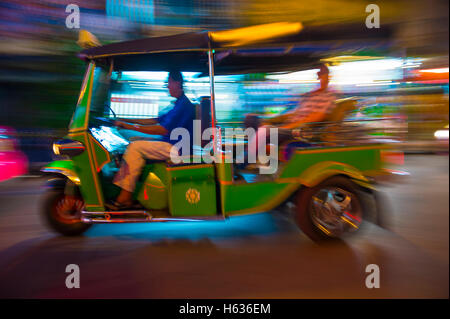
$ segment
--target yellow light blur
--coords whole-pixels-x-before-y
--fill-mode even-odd
[[[86,49],[99,46],[101,45],[99,41],[96,37],[96,36],[91,33],[83,29],[79,31],[79,37],[77,42],[76,42],[81,48]]]
[[[325,228],[319,224],[316,225],[320,228],[318,229],[320,229],[325,233],[328,235],[331,233]]]
[[[223,43],[229,46],[237,46],[252,43],[278,37],[291,35],[298,33],[303,29],[303,25],[299,22],[295,23],[283,22],[273,23],[253,26],[223,31],[209,32],[209,37],[214,41]]]
[[[355,228],[358,229],[358,226],[353,223],[346,218],[342,216],[341,217],[342,221],[343,220]]]
[[[385,59],[385,57],[367,56],[335,56],[337,57],[333,57],[322,59],[321,60],[321,61],[329,63],[339,63],[346,62],[365,61],[370,60]]]

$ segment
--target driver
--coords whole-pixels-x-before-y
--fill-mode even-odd
[[[170,139],[170,132],[174,129],[179,127],[187,129],[192,137],[193,123],[195,114],[195,110],[194,106],[186,96],[183,89],[183,79],[180,71],[173,71],[169,73],[167,88],[171,97],[177,98],[172,109],[158,118],[150,119],[122,119],[115,121],[115,125],[127,129],[138,131],[143,133],[162,136],[161,141],[135,141],[130,143],[127,148],[120,168],[114,179],[113,183],[121,188],[121,192],[115,200],[106,203],[106,207],[111,210],[121,210],[134,208],[132,195],[135,188],[136,182],[140,175],[146,159],[157,160],[165,160],[170,158],[171,151],[178,154],[178,150],[171,147],[179,141]]]

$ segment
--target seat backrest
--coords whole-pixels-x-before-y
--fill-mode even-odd
[[[196,118],[197,119],[201,121],[201,130],[202,134],[206,129],[211,127],[211,100],[209,96],[204,96],[202,97],[201,98],[200,103],[197,109]],[[202,146],[201,144],[202,148],[210,142],[206,140],[202,140]]]
[[[342,122],[344,119],[348,114],[356,109],[357,101],[353,98],[344,98],[346,99],[342,99],[335,101],[336,105],[332,112],[326,116],[325,121],[326,122]]]

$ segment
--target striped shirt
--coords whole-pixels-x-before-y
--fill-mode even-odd
[[[335,105],[336,97],[334,92],[328,89],[324,91],[315,91],[302,95],[298,106],[288,113],[292,115],[288,118],[287,123],[301,122],[306,117],[313,113],[323,113],[323,118],[317,121],[319,122],[325,120],[325,117],[334,109]]]

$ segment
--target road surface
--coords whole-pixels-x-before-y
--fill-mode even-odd
[[[406,158],[405,168],[412,174],[407,183],[384,188],[389,202],[390,230],[371,225],[364,233],[338,244],[319,246],[310,241],[285,214],[267,213],[232,218],[228,221],[109,225],[95,225],[83,237],[65,238],[51,232],[40,219],[38,212],[43,180],[39,178],[20,178],[0,184],[0,297],[41,298],[448,298],[449,236],[449,164],[447,155],[411,155]],[[68,275],[65,271],[68,264],[77,264],[80,269],[80,288],[68,289],[65,284]],[[370,264],[377,264],[380,270],[380,288],[367,288],[365,283],[367,275],[366,266]]]

